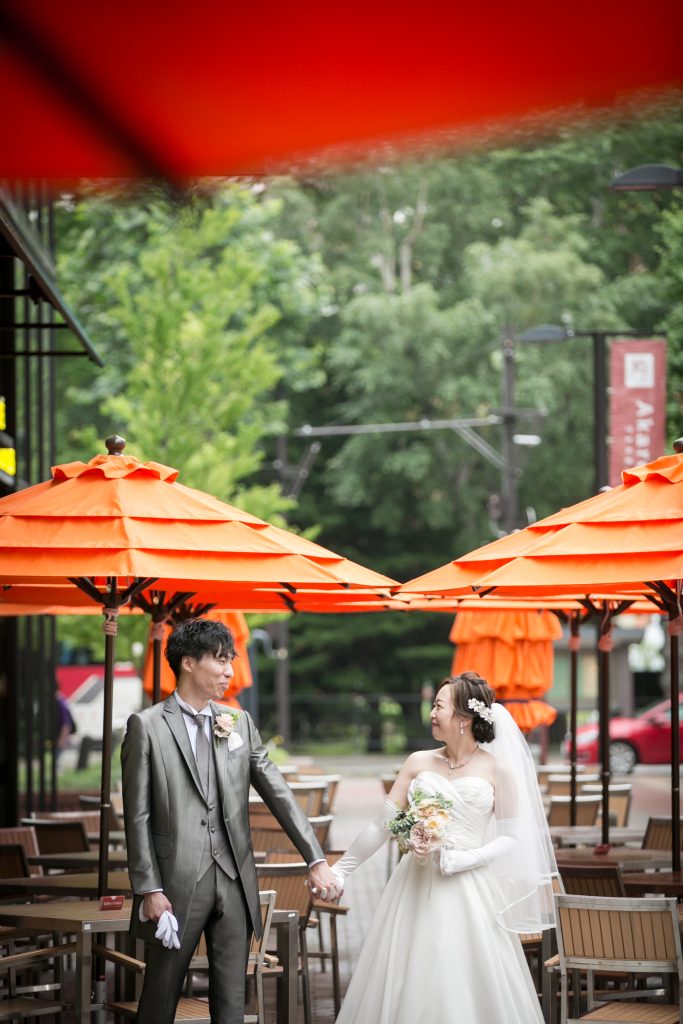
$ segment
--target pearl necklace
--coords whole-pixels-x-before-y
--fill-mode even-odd
[[[461,768],[467,765],[479,748],[479,744],[476,744],[471,753],[463,759],[459,761],[451,761],[446,753],[439,755],[443,758],[447,765],[449,778],[454,770]]]

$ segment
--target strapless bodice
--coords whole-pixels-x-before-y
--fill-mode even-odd
[[[482,777],[472,776],[464,776],[450,780],[435,772],[422,771],[411,781],[409,789],[409,799],[417,789],[429,795],[439,794],[451,801],[452,805],[448,812],[449,818],[445,833],[449,843],[459,848],[469,849],[481,846],[493,811],[494,799],[494,791],[490,782]]]

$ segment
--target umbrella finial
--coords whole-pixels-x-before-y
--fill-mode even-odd
[[[675,440],[673,444],[674,451],[678,454],[683,454],[683,438],[678,438],[680,439]]]
[[[126,443],[125,439],[120,436],[115,434],[105,439],[105,445],[109,455],[122,455]]]

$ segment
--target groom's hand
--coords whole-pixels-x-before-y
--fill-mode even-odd
[[[326,861],[323,861],[310,868],[308,883],[311,893],[325,902],[333,902],[341,896],[343,891],[343,886],[330,868]]]
[[[143,913],[145,917],[154,922],[157,923],[162,915],[166,911],[172,914],[172,905],[162,891],[156,891],[145,894],[143,900]]]

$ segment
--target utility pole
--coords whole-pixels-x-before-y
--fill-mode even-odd
[[[515,382],[515,361],[514,342],[508,334],[503,341],[502,414],[502,455],[503,459],[502,474],[502,509],[503,515],[502,524],[505,534],[512,532],[518,525],[518,471],[515,458],[515,436],[517,413],[514,400]]]
[[[289,625],[288,618],[274,622],[271,628],[274,644],[275,669],[274,673],[276,710],[279,733],[282,737],[285,747],[291,742],[291,687],[289,653]],[[279,435],[276,441],[276,459],[275,466],[279,475],[283,492],[287,493],[288,475],[288,443],[286,435]]]

